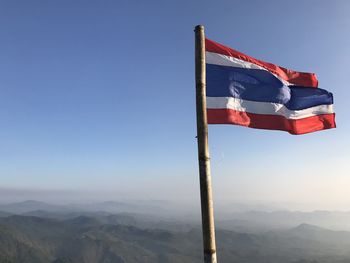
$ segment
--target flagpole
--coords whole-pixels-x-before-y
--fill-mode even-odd
[[[198,24],[195,28],[195,67],[196,89],[196,102],[197,124],[198,157],[199,163],[200,190],[201,202],[202,226],[204,257],[204,263],[217,263],[216,252],[215,232],[213,208],[213,203],[210,168],[210,162],[208,140],[208,133],[206,107],[206,75],[205,52],[205,41],[204,26]]]

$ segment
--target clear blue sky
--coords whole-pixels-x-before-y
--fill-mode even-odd
[[[338,129],[298,136],[293,136],[283,132],[257,130],[233,126],[211,126],[209,130],[215,200],[246,200],[311,202],[326,204],[350,204],[349,184],[350,130],[347,111],[349,91],[350,59],[350,1],[182,1],[42,0],[20,1],[13,0],[0,2],[0,189],[92,191],[96,194],[104,193],[106,199],[119,198],[198,199],[198,173],[197,169],[194,84],[194,25],[205,24],[207,37],[258,58],[296,70],[317,72],[321,87],[334,93]]]

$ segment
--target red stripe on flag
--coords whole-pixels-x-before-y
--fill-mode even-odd
[[[335,120],[335,114],[326,114],[320,115],[299,119],[286,119],[284,116],[274,115],[256,114],[252,113],[244,112],[228,109],[207,109],[208,124],[231,124],[243,126],[260,129],[277,130],[287,131],[292,134],[303,134],[326,129],[334,128],[336,127]]]
[[[274,64],[262,61],[249,56],[242,53],[233,49],[220,44],[206,38],[205,43],[206,47],[206,51],[217,53],[237,58],[260,66],[275,74],[276,75],[292,84],[299,86],[313,87],[318,88],[318,81],[316,75],[312,73],[299,72],[287,69]]]

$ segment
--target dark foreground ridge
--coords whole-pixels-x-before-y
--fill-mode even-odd
[[[42,217],[27,215],[5,215],[0,218],[0,263],[7,263],[121,263],[148,262],[171,263],[202,263],[202,242],[200,228],[195,225],[180,227],[181,223],[169,222],[158,222],[132,215],[121,214],[95,213],[86,214],[82,213],[68,214],[64,217],[56,218],[49,212],[51,218],[43,217],[46,211],[37,211],[29,214],[38,214]],[[217,229],[218,253],[220,262],[261,263],[350,263],[350,232],[340,231],[333,231],[306,224],[303,224],[291,229],[268,231],[257,233],[241,233],[234,231]]]

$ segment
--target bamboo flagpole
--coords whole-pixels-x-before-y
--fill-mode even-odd
[[[216,253],[215,230],[214,223],[213,204],[210,169],[210,162],[208,140],[208,132],[206,108],[206,75],[205,52],[205,41],[204,26],[198,24],[195,28],[195,67],[196,89],[196,103],[197,125],[198,158],[199,162],[200,191],[201,201],[202,226],[204,257],[204,263],[217,263]]]

